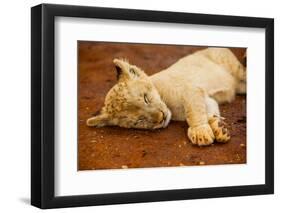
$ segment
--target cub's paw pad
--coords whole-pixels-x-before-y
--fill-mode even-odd
[[[193,144],[196,144],[200,146],[206,146],[212,144],[214,141],[214,137],[215,139],[213,132],[211,128],[208,124],[204,124],[196,127],[189,127],[187,133],[189,138]]]
[[[210,118],[209,119],[209,124],[211,127],[215,136],[216,141],[218,142],[225,143],[229,141],[230,139],[230,135],[228,129],[226,127],[226,123],[222,120],[223,119],[215,115]]]

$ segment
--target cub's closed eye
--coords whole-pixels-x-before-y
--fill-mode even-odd
[[[149,102],[149,100],[146,94],[144,94],[144,100],[147,105]]]

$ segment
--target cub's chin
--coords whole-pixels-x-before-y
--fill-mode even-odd
[[[172,114],[170,110],[167,110],[165,114],[165,117],[160,123],[156,124],[152,121],[148,121],[142,120],[134,122],[130,121],[126,121],[122,120],[122,122],[117,122],[111,125],[114,126],[118,126],[123,128],[127,128],[149,130],[164,128],[166,128],[168,125],[172,117]]]

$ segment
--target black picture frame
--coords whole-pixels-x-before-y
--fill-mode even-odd
[[[233,16],[200,14],[157,11],[119,9],[95,7],[42,4],[31,8],[31,100],[31,191],[31,204],[43,209],[50,208],[70,207],[112,204],[164,201],[174,200],[223,197],[268,194],[274,193],[274,20],[270,18],[264,18]],[[235,186],[231,186],[207,188],[136,192],[104,194],[62,196],[56,197],[54,194],[55,184],[54,180],[55,176],[54,164],[55,115],[54,55],[54,21],[57,16],[69,17],[92,18],[153,22],[227,26],[231,26],[255,28],[264,28],[266,33],[265,64],[266,105],[265,152],[265,184],[257,185]]]

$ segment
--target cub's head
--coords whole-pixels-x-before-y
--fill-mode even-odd
[[[148,77],[141,69],[134,65],[129,64],[126,60],[114,59],[114,63],[116,68],[118,81],[117,84],[112,87],[106,96],[104,106],[98,115],[90,118],[86,121],[88,126],[95,126],[99,127],[111,125],[116,125],[122,127],[128,128],[151,129],[162,128],[167,126],[171,118],[171,113],[164,102],[162,101],[158,92]]]

